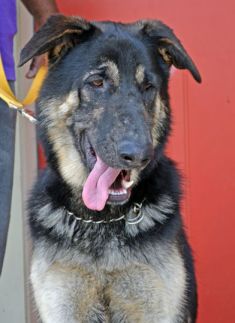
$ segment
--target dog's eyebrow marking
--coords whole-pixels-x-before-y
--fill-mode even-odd
[[[83,80],[83,81],[87,79],[89,77],[93,75],[101,73],[101,71],[105,69],[106,73],[107,74],[109,78],[111,78],[114,83],[115,87],[119,85],[119,71],[117,66],[113,61],[109,60],[105,60],[104,62],[95,69],[93,70],[91,70],[84,75]]]
[[[138,65],[136,69],[135,77],[137,82],[139,83],[137,84],[141,84],[144,80],[145,73],[145,69],[143,65]]]
[[[99,69],[95,69],[93,70],[92,70],[86,73],[85,74],[83,78],[83,81],[87,79],[89,77],[93,75],[101,73],[100,72],[100,70]]]
[[[118,86],[119,84],[119,70],[115,62],[114,62],[110,60],[107,60],[98,67],[100,68],[105,68],[108,70],[106,71],[108,75],[113,81],[115,86]]]

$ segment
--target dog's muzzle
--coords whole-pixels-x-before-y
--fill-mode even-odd
[[[126,203],[129,199],[131,194],[131,190],[134,183],[131,179],[131,173],[133,169],[143,169],[151,159],[153,154],[153,150],[151,144],[142,147],[138,144],[134,144],[129,140],[125,140],[120,143],[117,150],[117,160],[120,167],[112,167],[106,164],[104,160],[100,157],[93,147],[86,134],[84,141],[84,154],[86,158],[87,166],[91,170],[85,183],[83,189],[82,196],[84,203],[90,210],[102,211],[106,204],[114,204],[118,205]]]

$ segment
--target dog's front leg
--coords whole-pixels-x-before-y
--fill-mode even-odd
[[[34,256],[31,273],[31,280],[36,303],[42,323],[103,323],[107,322],[106,315],[103,306],[100,302],[98,295],[100,288],[99,283],[94,276],[82,269],[77,267],[61,265],[60,263],[53,263],[52,265],[48,266],[45,261],[39,257]]]

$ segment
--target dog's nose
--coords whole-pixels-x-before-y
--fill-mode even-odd
[[[129,167],[140,167],[144,166],[152,159],[153,155],[153,149],[152,144],[146,144],[142,146],[142,145],[134,143],[131,141],[126,140],[121,142],[118,146],[118,151],[119,157],[122,163]]]

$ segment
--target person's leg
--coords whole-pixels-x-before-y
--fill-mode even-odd
[[[13,179],[14,163],[15,141],[16,110],[9,109],[5,102],[0,99],[0,273],[1,275],[2,268],[6,245],[7,237],[10,216],[12,193]],[[9,82],[12,89],[14,86],[14,82]]]

